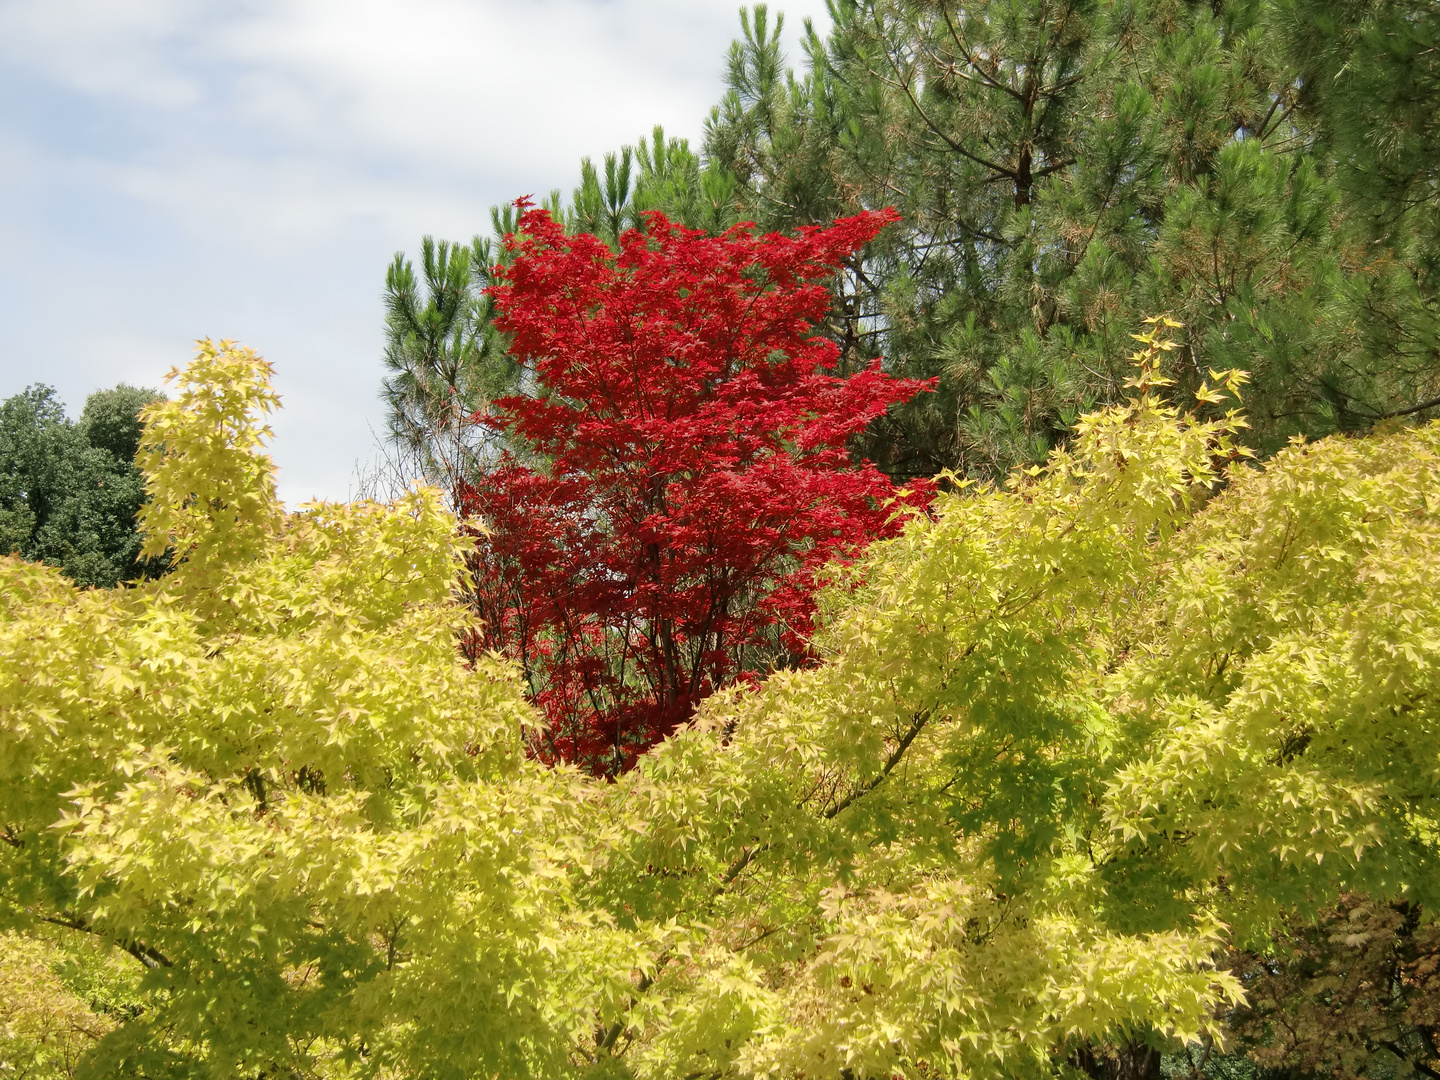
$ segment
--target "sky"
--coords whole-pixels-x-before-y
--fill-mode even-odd
[[[289,502],[347,498],[379,432],[384,269],[397,249],[415,254],[422,234],[465,241],[487,228],[489,206],[576,185],[579,161],[634,142],[656,123],[698,145],[705,117],[722,92],[725,53],[740,24],[733,0],[0,0],[0,399],[38,382],[54,386],[75,417],[89,392],[120,383],[159,387],[167,371],[189,359],[195,338],[230,338],[254,348],[274,364],[283,410],[272,420],[281,496]],[[796,60],[804,16],[825,27],[824,0],[783,0],[789,55]]]

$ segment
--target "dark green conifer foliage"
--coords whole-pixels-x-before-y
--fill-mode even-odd
[[[1368,6],[1345,0],[1222,0],[1204,5],[1163,0],[998,0],[966,6],[951,0],[832,0],[828,35],[807,28],[805,75],[786,73],[774,24],[762,5],[745,14],[728,66],[729,89],[707,127],[706,153],[739,180],[740,217],[784,229],[879,205],[895,204],[905,215],[836,286],[835,336],[863,356],[882,354],[905,375],[941,376],[942,386],[877,426],[867,450],[899,475],[931,473],[944,466],[987,477],[1043,455],[1079,411],[1118,397],[1130,334],[1147,313],[1169,310],[1188,326],[1175,371],[1183,390],[1196,388],[1208,367],[1243,366],[1255,375],[1252,442],[1266,452],[1298,432],[1313,435],[1359,426],[1440,390],[1428,252],[1439,251],[1419,223],[1435,220],[1435,105],[1434,16],[1410,0]],[[1382,126],[1368,122],[1371,99],[1382,103]]]
[[[70,422],[52,388],[36,385],[0,403],[0,552],[57,566],[79,585],[106,587],[164,572],[163,560],[140,560],[141,541],[135,519],[145,496],[142,478],[133,461],[141,430],[140,408],[159,397],[155,391],[122,385],[90,395],[79,423]]]
[[[1265,454],[1300,433],[1311,437],[1440,408],[1440,15],[1416,0],[942,0],[829,0],[830,28],[823,35],[807,24],[800,71],[790,68],[781,46],[783,17],[761,4],[745,10],[726,60],[726,90],[707,120],[701,153],[660,131],[583,167],[564,219],[571,230],[593,232],[612,243],[650,208],[712,233],[745,219],[765,230],[785,230],[892,205],[905,217],[837,273],[831,317],[820,329],[842,346],[842,371],[881,355],[898,375],[941,379],[939,387],[878,421],[858,450],[900,479],[949,469],[987,479],[1044,456],[1083,411],[1120,399],[1132,334],[1146,315],[1168,311],[1187,327],[1172,368],[1182,400],[1214,368],[1242,367],[1253,374],[1250,443]]]
[[[1354,323],[1357,341],[1350,380],[1326,383],[1325,392],[1337,412],[1351,424],[1362,425],[1378,417],[1423,414],[1431,418],[1440,403],[1440,159],[1440,9],[1415,0],[1276,0],[1275,28],[1297,76],[1286,103],[1309,117],[1316,130],[1317,152],[1332,159],[1356,263],[1343,291],[1343,311]]]
[[[931,473],[945,466],[988,477],[1043,455],[1080,411],[1117,397],[1132,333],[1146,313],[1170,309],[1191,328],[1177,376],[1197,386],[1205,367],[1237,363],[1262,372],[1272,323],[1311,325],[1315,280],[1325,282],[1328,194],[1312,169],[1296,168],[1305,141],[1292,122],[1270,109],[1286,75],[1259,26],[1259,3],[1206,6],[1090,0],[1000,0],[978,5],[881,0],[834,0],[826,39],[809,30],[807,75],[772,79],[774,42],[759,8],[732,52],[729,94],[711,122],[707,150],[733,155],[746,215],[781,228],[874,205],[896,204],[907,217],[837,289],[837,308],[855,344],[911,375],[942,376],[942,391],[916,403],[876,432],[870,451],[900,474]],[[1262,440],[1279,441],[1292,430],[1288,370],[1259,388]]]
[[[450,490],[456,478],[470,475],[491,450],[485,431],[470,420],[491,399],[514,390],[521,376],[492,320],[490,299],[484,292],[499,253],[489,238],[477,237],[467,246],[424,237],[421,244],[420,276],[403,253],[397,253],[386,275],[386,347],[383,360],[389,373],[383,384],[389,437],[404,455],[407,474],[438,482]],[[514,225],[500,211],[491,211],[496,233]]]

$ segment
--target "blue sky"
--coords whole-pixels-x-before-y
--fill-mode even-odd
[[[581,155],[598,157],[659,124],[698,143],[704,118],[720,93],[725,50],[738,31],[737,3],[725,0],[0,0],[0,399],[36,381],[54,385],[75,415],[90,391],[119,382],[153,386],[188,357],[195,337],[236,338],[273,361],[285,408],[273,425],[283,498],[344,498],[378,428],[383,272],[394,250],[414,252],[423,233],[464,240],[485,227],[490,205],[575,184]],[[781,3],[793,59],[804,15],[824,23],[824,0]]]

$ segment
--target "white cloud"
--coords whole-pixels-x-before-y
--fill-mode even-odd
[[[21,67],[76,92],[101,95],[119,95],[137,104],[169,110],[195,105],[203,95],[203,80],[176,64],[176,50],[193,22],[193,12],[201,6],[186,0],[126,0],[121,4],[104,0],[11,0],[0,5],[0,48],[11,65]]]
[[[74,410],[90,390],[122,380],[155,383],[203,335],[240,337],[275,361],[287,408],[275,425],[283,495],[343,497],[354,460],[367,454],[379,414],[380,291],[385,265],[396,248],[413,249],[421,233],[463,238],[486,227],[489,205],[575,183],[580,155],[598,156],[660,124],[695,141],[721,88],[725,50],[739,29],[734,0],[233,0],[0,0],[0,236],[10,257],[0,269],[0,397],[38,379],[54,383]],[[797,42],[803,14],[823,18],[823,0],[788,5],[787,40]]]

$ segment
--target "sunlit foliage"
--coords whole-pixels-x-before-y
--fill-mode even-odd
[[[1263,470],[1236,460],[1238,374],[1216,373],[1199,396],[1213,416],[1182,415],[1164,401],[1165,325],[1146,331],[1126,404],[1082,417],[1069,449],[998,487],[962,486],[850,568],[824,599],[818,666],[710,697],[690,724],[608,785],[525,758],[525,728],[538,722],[503,661],[458,659],[464,608],[452,595],[465,551],[435,493],[419,490],[394,503],[282,509],[260,450],[269,368],[243,349],[208,345],[146,426],[149,544],[176,552],[177,571],[133,590],[79,591],[48,567],[0,562],[0,912],[15,934],[35,942],[60,928],[116,949],[134,973],[137,1010],[106,1015],[78,1075],[210,1077],[823,1077],[1044,1076],[1146,1044],[1160,1050],[1217,1030],[1215,1007],[1237,1002],[1240,985],[1211,961],[1228,936],[1254,941],[1275,918],[1308,915],[1347,889],[1435,910],[1440,602],[1432,586],[1440,526],[1440,428],[1290,447]],[[79,994],[60,977],[49,1011],[59,1024]]]

